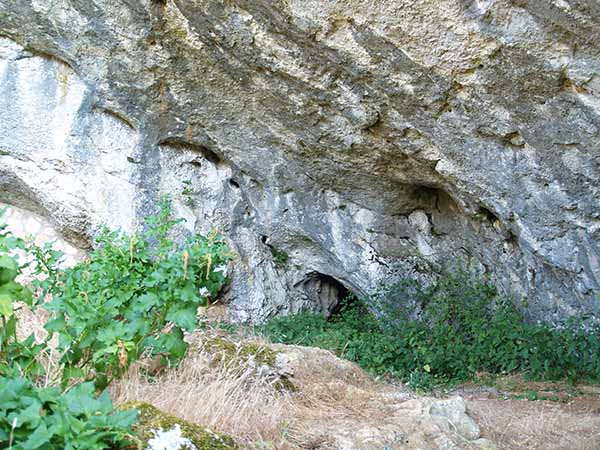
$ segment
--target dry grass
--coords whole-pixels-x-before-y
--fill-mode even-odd
[[[380,400],[389,394],[393,398],[402,390],[398,387],[375,382],[354,365],[331,357],[330,353],[317,349],[302,349],[295,364],[294,382],[299,388],[299,393],[281,393],[268,382],[259,378],[240,376],[239,367],[215,366],[210,355],[200,347],[193,345],[188,357],[176,368],[165,370],[153,377],[145,377],[143,365],[135,365],[125,378],[112,384],[110,391],[115,402],[146,401],[167,412],[232,436],[246,448],[277,449],[318,448],[322,449],[335,448],[328,430],[343,423],[346,430],[358,425],[380,424],[389,419],[386,401]],[[500,449],[531,450],[600,450],[600,394],[593,389],[586,394],[566,386],[524,382],[520,377],[513,377],[494,382],[494,389],[519,393],[531,390],[554,394],[564,401],[559,402],[488,398],[480,394],[464,392],[470,413],[481,427],[483,436],[495,442]],[[33,332],[39,343],[47,337],[43,327],[48,313],[39,308],[35,313],[24,307],[19,312],[19,335],[22,339]],[[50,348],[41,358],[49,374],[42,384],[49,385],[55,383],[59,369],[54,351]],[[286,347],[286,354],[293,353],[293,347]],[[253,342],[264,343],[256,337]]]
[[[20,302],[16,304],[16,312],[18,320],[17,337],[20,339],[24,339],[30,335],[33,334],[37,343],[41,343],[47,338],[48,334],[44,327],[44,325],[49,318],[50,314],[44,309],[39,307],[34,312],[26,305]]]
[[[336,381],[320,379],[317,375],[312,383],[303,384],[302,393],[294,398],[288,421],[287,440],[294,448],[309,449],[336,449],[335,442],[332,435],[333,428],[339,431],[356,427],[364,428],[369,427],[375,427],[386,420],[387,413],[386,408],[379,400],[375,402],[380,389],[377,385],[371,383],[363,389],[348,384],[344,381]]]
[[[501,449],[554,450],[564,449],[583,450],[600,450],[600,391],[597,386],[575,386],[562,382],[531,381],[518,374],[500,377],[494,377],[484,374],[479,383],[464,384],[459,393],[468,399],[469,410],[481,427],[484,435],[498,444]],[[535,394],[540,400],[525,400],[527,394]]]
[[[222,365],[215,367],[209,354],[200,349],[191,353],[177,368],[168,369],[151,380],[143,374],[143,367],[138,365],[132,368],[124,379],[114,382],[110,388],[111,395],[117,404],[132,401],[149,402],[160,409],[192,422],[198,423],[220,432],[227,433],[246,445],[253,443],[270,443],[277,448],[286,448],[283,444],[285,425],[285,420],[288,416],[291,404],[289,395],[278,391],[267,382],[242,376],[239,370]]]
[[[576,400],[569,405],[553,402],[541,401],[487,399],[475,399],[468,402],[470,412],[480,426],[484,435],[496,443],[500,449],[529,450],[600,450],[600,415]]]
[[[246,448],[293,449],[324,449],[333,448],[330,436],[326,434],[327,423],[353,422],[376,423],[382,419],[385,412],[379,406],[371,404],[375,391],[381,390],[382,385],[375,383],[353,364],[344,362],[336,365],[331,363],[332,357],[330,353],[319,349],[302,349],[303,358],[295,363],[294,384],[299,388],[299,392],[282,392],[274,388],[272,383],[253,375],[245,376],[238,366],[215,365],[215,358],[197,342],[209,334],[208,341],[215,335],[208,332],[202,332],[193,337],[190,355],[176,368],[169,369],[151,380],[144,376],[144,368],[139,366],[133,367],[125,378],[112,384],[110,388],[111,395],[117,404],[133,400],[148,402],[162,410],[232,436]],[[260,338],[245,336],[244,341],[265,344]]]

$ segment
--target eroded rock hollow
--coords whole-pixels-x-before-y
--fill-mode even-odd
[[[99,223],[130,229],[154,208],[162,192],[173,196],[177,214],[186,218],[188,229],[205,232],[214,227],[226,235],[237,254],[229,297],[231,317],[240,320],[256,320],[306,307],[331,313],[344,293],[365,294],[397,276],[435,272],[444,263],[461,260],[476,264],[519,301],[531,318],[553,321],[577,312],[598,312],[600,305],[600,6],[596,0],[351,0],[0,0],[0,200],[46,216],[70,242],[85,248]]]

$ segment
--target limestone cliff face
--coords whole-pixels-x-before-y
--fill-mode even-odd
[[[470,260],[492,275],[502,287],[516,296],[533,317],[551,321],[577,311],[599,312],[600,244],[600,3],[594,0],[145,0],[0,0],[0,185],[0,200],[44,214],[73,242],[84,245],[99,222],[129,228],[153,208],[160,193],[170,193],[189,228],[204,232],[214,226],[227,235],[238,254],[229,296],[233,316],[241,320],[261,320],[271,314],[308,306],[328,311],[347,290],[365,294],[383,281],[406,274],[435,272],[441,264],[457,259]]]

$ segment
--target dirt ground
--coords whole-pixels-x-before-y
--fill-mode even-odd
[[[482,435],[495,443],[500,449],[555,450],[600,450],[600,386],[574,386],[558,383],[526,382],[521,376],[511,376],[488,381],[487,385],[465,385],[452,392],[463,396],[467,404],[468,411],[481,428]]]

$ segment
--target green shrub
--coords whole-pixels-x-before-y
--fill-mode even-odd
[[[273,257],[273,260],[277,266],[285,266],[287,263],[289,259],[289,255],[284,251],[277,248],[273,246],[269,246],[270,251]]]
[[[146,218],[145,231],[132,235],[104,230],[98,238],[98,247],[87,260],[64,272],[58,269],[62,254],[52,249],[52,243],[38,247],[14,236],[0,223],[0,447],[17,450],[42,449],[94,449],[117,448],[140,441],[130,433],[137,416],[136,410],[115,412],[106,391],[98,396],[111,380],[123,374],[129,365],[144,353],[161,356],[173,363],[183,356],[187,348],[182,334],[197,327],[197,308],[216,296],[226,282],[226,265],[230,258],[226,245],[215,233],[206,237],[194,236],[180,246],[170,239],[170,233],[178,221],[171,218],[169,200],[163,199],[159,215]],[[58,349],[61,355],[63,389],[36,387],[35,383],[44,377],[44,368],[38,361],[38,355],[49,343],[36,344],[33,335],[22,341],[17,340],[17,312],[22,302],[34,309],[44,301],[48,293],[53,299],[44,305],[54,316],[45,326],[51,335],[57,333],[59,337]],[[36,294],[15,280],[25,267],[35,279],[32,284]],[[18,263],[15,253],[26,259],[22,264]],[[82,379],[94,381],[74,383]]]
[[[42,449],[103,449],[126,443],[125,439],[137,415],[136,411],[115,412],[107,393],[96,397],[92,383],[74,385],[66,394],[57,388],[38,388],[33,382],[44,375],[44,369],[37,358],[46,345],[35,343],[33,334],[20,342],[16,333],[18,321],[16,314],[22,303],[34,308],[40,303],[51,288],[56,274],[53,265],[60,257],[60,253],[52,250],[51,245],[38,247],[12,235],[4,224],[0,224],[0,447],[17,450]],[[15,281],[26,266],[33,275],[43,276],[32,284],[40,294],[35,297],[29,288]],[[15,256],[18,250],[26,261],[20,264]],[[0,209],[0,218],[4,211]]]
[[[27,376],[38,376],[43,374],[43,369],[37,360],[37,356],[42,350],[44,346],[36,343],[33,334],[21,342],[17,337],[17,317],[16,312],[23,306],[18,303],[23,303],[33,308],[37,305],[39,296],[35,298],[31,289],[16,281],[25,267],[33,265],[33,261],[26,261],[20,264],[15,256],[16,252],[37,256],[40,263],[30,268],[33,274],[39,275],[45,271],[43,264],[55,257],[59,256],[58,252],[51,250],[50,246],[38,247],[28,244],[22,239],[14,237],[7,229],[5,224],[0,223],[0,375],[11,370],[17,370],[19,374]],[[41,280],[34,285],[39,288],[42,296],[46,293],[50,283],[46,280]],[[5,210],[0,210],[0,219],[3,214]]]
[[[81,383],[64,393],[58,388],[37,388],[27,379],[16,377],[0,377],[0,448],[10,448],[16,450],[51,449],[72,449],[91,450],[123,447],[129,444],[130,430],[137,418],[137,410],[114,411],[112,403],[106,392],[99,396],[94,395],[94,387],[92,383]]]
[[[571,320],[560,328],[553,328],[548,325],[527,323],[514,305],[507,299],[499,295],[492,285],[463,270],[448,271],[438,282],[425,286],[414,280],[405,280],[383,290],[367,300],[354,302],[338,315],[326,321],[322,316],[305,313],[294,316],[275,318],[261,328],[262,332],[274,341],[323,347],[357,363],[374,374],[397,376],[413,387],[429,389],[436,385],[458,382],[472,378],[478,372],[497,374],[520,372],[537,379],[600,380],[600,329],[599,325],[584,327],[581,321]]]
[[[5,254],[0,256],[0,375],[11,367],[16,367],[23,373],[32,374],[40,372],[40,367],[35,358],[41,349],[40,345],[35,345],[33,335],[23,342],[17,339],[17,328],[16,303],[21,301],[29,305],[33,303],[33,294],[28,288],[15,281],[21,270],[17,261],[14,257]],[[0,235],[0,241],[5,242],[5,236]]]
[[[99,389],[105,388],[112,379],[121,375],[129,365],[143,354],[164,357],[166,363],[174,363],[183,357],[187,349],[183,332],[194,330],[198,326],[197,308],[206,304],[209,297],[215,298],[226,282],[226,265],[230,257],[225,243],[215,233],[207,237],[194,236],[179,246],[168,236],[178,221],[171,218],[169,200],[162,200],[160,214],[146,218],[146,229],[142,233],[130,235],[105,229],[98,238],[98,245],[87,260],[62,273],[51,291],[52,301],[45,306],[55,317],[45,325],[49,333],[58,333],[61,363],[65,364],[65,383],[70,377],[92,379]]]

